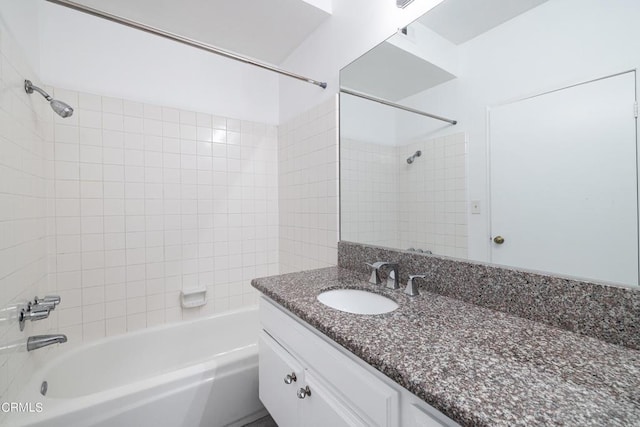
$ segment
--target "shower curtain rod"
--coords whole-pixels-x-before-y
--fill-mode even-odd
[[[223,49],[166,31],[132,20],[121,17],[96,9],[67,0],[45,0],[51,3],[62,6],[97,17],[104,19],[168,39],[203,50],[231,59],[255,66],[283,75],[306,82],[319,86],[324,89],[327,87],[327,83],[319,81],[299,75],[253,59],[245,57]]]
[[[457,121],[432,114],[419,110],[399,104],[388,101],[384,99],[375,97],[359,92],[344,88],[340,88],[340,92],[365,99],[396,108],[431,118],[442,121],[447,122],[453,125],[457,125]]]

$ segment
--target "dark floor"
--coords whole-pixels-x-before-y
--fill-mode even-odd
[[[278,427],[277,425],[270,415],[268,415],[255,421],[244,426],[242,427]]]

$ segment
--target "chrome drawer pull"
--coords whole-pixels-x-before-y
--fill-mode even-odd
[[[287,374],[284,379],[284,383],[286,384],[290,384],[293,382],[297,381],[297,376],[296,378],[295,372],[290,373],[292,374]]]
[[[306,397],[311,395],[311,392],[309,386],[306,386],[304,389],[302,388],[299,389],[297,393],[298,398],[303,399]]]

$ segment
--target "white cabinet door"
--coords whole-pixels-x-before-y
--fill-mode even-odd
[[[297,391],[302,385],[304,375],[302,367],[291,355],[266,333],[262,331],[259,338],[259,397],[279,427],[299,427],[300,412],[302,400],[297,397]],[[291,376],[290,385],[285,382],[287,375]],[[297,380],[292,380],[294,375]]]
[[[330,386],[316,375],[302,368],[301,364],[275,340],[262,330],[259,340],[259,397],[279,427],[367,427],[366,423],[345,406],[335,395]],[[301,398],[297,394],[301,390],[310,389],[310,394]],[[286,375],[290,376],[289,383],[285,382]]]
[[[329,387],[325,386],[322,380],[311,372],[307,370],[305,373],[305,383],[309,388],[311,394],[303,399],[301,426],[316,427],[368,427],[365,423],[350,410],[342,404]]]

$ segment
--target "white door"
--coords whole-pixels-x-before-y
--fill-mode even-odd
[[[492,109],[489,115],[492,262],[499,264],[586,278],[638,285],[638,228],[636,122],[634,114],[635,94],[635,72],[629,72],[519,101]]]

